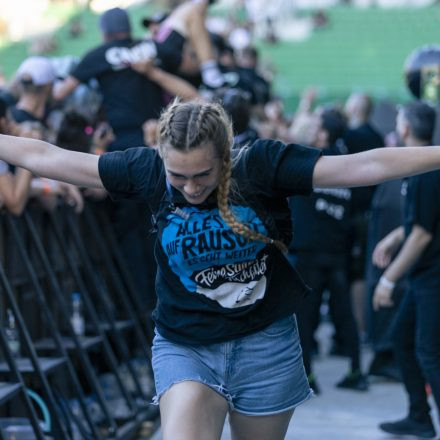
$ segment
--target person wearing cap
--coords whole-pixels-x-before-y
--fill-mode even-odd
[[[143,18],[142,22],[141,22],[144,27],[147,28],[150,34],[151,38],[155,39],[160,28],[161,23],[168,17],[168,13],[161,11],[159,11],[148,17]]]
[[[51,97],[53,83],[56,79],[55,71],[51,61],[47,57],[33,56],[24,60],[17,70],[16,77],[19,87],[20,92],[19,99],[16,105],[10,107],[10,114],[14,122],[19,123],[27,121],[39,122],[44,124],[48,108],[48,103]]]
[[[153,65],[153,61],[156,55],[155,45],[150,41],[133,39],[129,17],[126,11],[120,8],[113,8],[103,13],[100,17],[99,24],[104,42],[88,52],[65,80],[57,84],[54,89],[54,98],[63,99],[71,93],[80,83],[85,83],[94,78],[98,80],[103,98],[103,106],[109,123],[114,131],[116,139],[108,150],[119,150],[136,146],[143,145],[142,125],[146,120],[158,117],[164,105],[164,89],[170,94],[191,98],[195,97],[196,93],[195,89],[181,79],[165,73]]]

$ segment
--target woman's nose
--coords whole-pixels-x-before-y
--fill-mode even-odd
[[[194,194],[198,192],[199,187],[193,180],[189,180],[185,183],[184,187],[184,191],[188,194]]]

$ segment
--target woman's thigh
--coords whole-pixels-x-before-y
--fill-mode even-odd
[[[162,436],[163,440],[219,440],[221,436],[226,416],[229,406],[227,400],[209,387],[198,382],[190,381],[185,381],[173,385],[163,394],[160,400],[160,405]]]
[[[230,423],[232,436],[232,440],[280,440],[284,439],[294,410],[291,410],[286,412],[274,415],[266,416],[248,416],[234,411],[230,413]]]

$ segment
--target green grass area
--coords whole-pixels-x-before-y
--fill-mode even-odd
[[[338,6],[327,11],[330,19],[328,27],[314,31],[308,40],[300,42],[291,42],[283,41],[275,45],[259,44],[263,59],[271,62],[275,67],[277,73],[275,83],[275,91],[286,100],[288,110],[294,108],[301,90],[312,85],[318,88],[322,100],[335,100],[342,99],[353,90],[367,91],[377,98],[388,98],[400,101],[410,98],[403,81],[403,64],[410,52],[421,45],[440,42],[440,29],[439,25],[440,11],[438,6],[419,9],[394,9],[386,10],[374,8],[363,9],[354,9],[348,6]],[[61,18],[66,25],[72,17],[79,16],[85,31],[81,38],[74,39],[69,36],[68,28],[65,24],[56,33],[58,45],[57,51],[50,55],[56,56],[68,54],[81,55],[101,42],[97,24],[97,16],[90,11],[81,11],[64,8],[47,12]],[[0,66],[9,78],[19,64],[27,55],[27,43],[4,44],[0,43]],[[156,7],[150,3],[129,9],[136,36],[144,35],[140,23],[142,17],[151,13]]]
[[[314,86],[318,88],[323,99],[342,99],[352,90],[366,91],[378,98],[390,98],[400,101],[409,98],[403,79],[403,62],[412,50],[423,45],[440,42],[439,8],[435,6],[421,9],[398,9],[384,10],[373,8],[363,10],[346,7],[337,7],[328,11],[330,21],[328,27],[314,32],[308,40],[303,42],[282,42],[276,45],[261,45],[263,57],[273,63],[277,72],[276,91],[292,106],[299,94],[305,87]]]
[[[98,26],[98,15],[87,9],[80,9],[61,7],[55,7],[50,8],[46,14],[47,17],[54,16],[60,21],[61,25],[59,29],[55,32],[55,36],[58,48],[47,56],[60,56],[69,54],[73,55],[82,56],[85,52],[101,43],[101,37]],[[10,78],[24,58],[29,57],[28,50],[30,41],[23,41],[15,43],[9,43],[6,41],[0,41],[0,66],[5,75]],[[145,34],[145,30],[141,25],[141,19],[150,14],[157,8],[153,5],[142,5],[128,9],[132,23],[134,35],[140,37]],[[74,19],[80,19],[84,31],[80,37],[76,38],[72,38],[69,34],[69,22]]]

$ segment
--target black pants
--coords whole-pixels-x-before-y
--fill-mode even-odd
[[[430,410],[425,389],[426,381],[430,384],[437,407],[440,409],[440,288],[430,289],[423,289],[413,286],[406,293],[398,309],[393,326],[393,338],[395,346],[396,358],[401,369],[404,383],[409,398],[410,416],[417,420],[426,420]]]
[[[303,351],[304,366],[307,374],[311,374],[311,355],[314,332],[319,321],[320,307],[324,290],[330,290],[330,306],[333,311],[334,324],[338,329],[342,338],[342,342],[350,357],[352,370],[360,369],[359,338],[357,326],[353,315],[345,256],[333,255],[304,255],[298,254],[296,258],[296,268],[305,281],[314,291],[301,302],[297,312],[298,327]]]
[[[112,204],[110,216],[111,215],[115,232],[121,252],[127,264],[127,267],[132,277],[140,299],[145,308],[145,311],[153,311],[156,301],[155,288],[156,266],[154,255],[154,239],[149,232],[151,229],[151,212],[145,204],[127,200],[122,200]]]
[[[394,304],[392,307],[383,307],[376,311],[373,309],[372,304],[376,284],[371,283],[367,285],[367,308],[368,336],[375,354],[394,351],[394,341],[392,331],[393,322],[397,313],[398,307],[403,297],[405,292],[408,288],[407,283],[399,283],[394,290],[392,299]]]
[[[151,212],[147,204],[129,200],[122,200],[108,204],[108,213],[112,222],[121,253],[125,260],[139,297],[147,313],[154,309],[156,302],[155,288],[156,266],[154,255],[154,245],[155,237],[150,234],[151,226]],[[142,127],[115,130],[116,140],[109,146],[108,151],[124,150],[125,148],[144,146]]]

